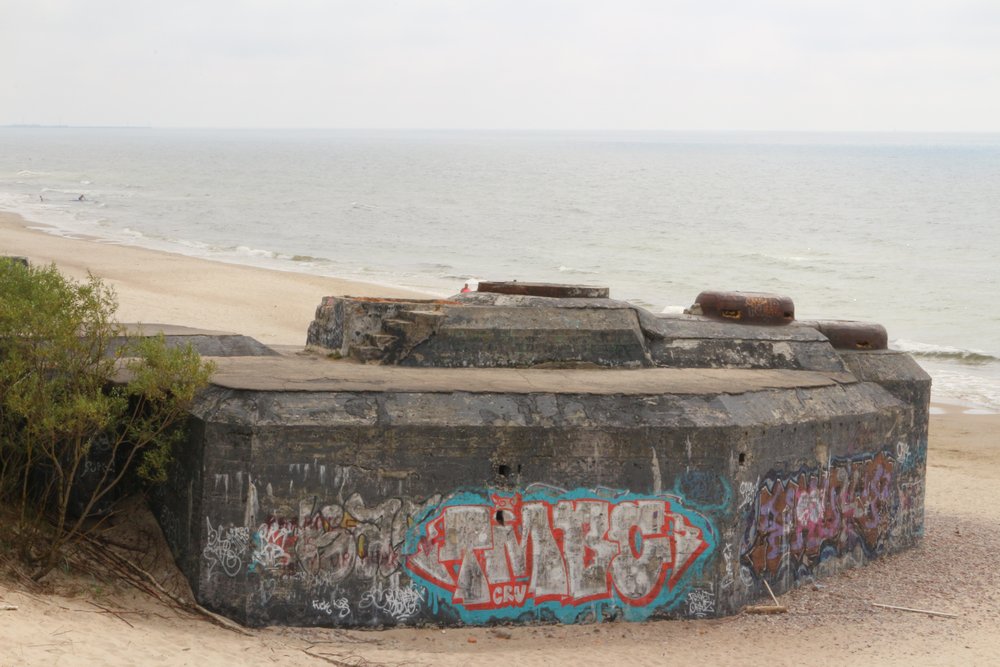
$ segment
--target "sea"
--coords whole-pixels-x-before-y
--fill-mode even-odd
[[[146,247],[223,262],[353,279],[447,296],[479,280],[544,281],[608,286],[612,296],[658,312],[678,312],[705,289],[773,292],[793,297],[797,319],[847,319],[879,322],[888,329],[891,347],[912,353],[934,379],[934,398],[973,412],[1000,412],[1000,134],[476,131],[386,130],[213,130],[125,128],[0,127],[0,209],[18,213],[56,235],[98,237],[106,242]],[[0,254],[17,254],[17,248],[0,248]]]

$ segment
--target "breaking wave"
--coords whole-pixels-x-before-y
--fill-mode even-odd
[[[982,351],[970,350],[948,346],[938,345],[900,339],[892,341],[891,348],[906,352],[916,357],[958,362],[977,365],[989,363],[1000,362],[1000,358]]]

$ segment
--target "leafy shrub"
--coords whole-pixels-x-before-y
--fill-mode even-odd
[[[174,443],[184,437],[183,426],[196,393],[206,385],[213,368],[190,347],[168,348],[163,338],[135,337],[109,354],[109,342],[126,334],[114,318],[117,302],[113,289],[94,276],[81,284],[61,275],[55,267],[34,267],[0,259],[0,497],[16,510],[16,541],[21,557],[31,565],[36,580],[52,569],[65,545],[94,526],[89,517],[121,487],[137,479],[149,483],[164,482]]]

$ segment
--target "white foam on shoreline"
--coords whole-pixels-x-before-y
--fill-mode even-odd
[[[62,211],[41,211],[22,197],[0,192],[0,211],[20,215],[27,229],[71,240],[135,247],[225,264],[322,277],[364,284],[385,289],[410,291],[436,298],[449,297],[453,292],[438,290],[421,285],[392,282],[375,278],[380,273],[365,274],[354,272],[337,272],[334,261],[323,258],[309,258],[307,262],[297,255],[293,256],[262,249],[239,246],[224,248],[199,241],[183,239],[157,239],[127,227],[117,230],[113,226],[94,223],[83,223],[75,219],[70,220]]]

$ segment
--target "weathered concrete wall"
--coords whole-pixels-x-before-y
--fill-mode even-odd
[[[772,368],[836,371],[845,367],[823,334],[809,326],[771,326],[713,321],[707,318],[690,316],[657,317],[628,303],[597,298],[557,298],[476,292],[457,296],[448,301],[425,302],[328,297],[323,300],[309,329],[308,344],[336,351],[341,356],[377,363],[424,367],[499,367],[526,368],[556,364],[589,364],[606,367],[641,367]]]
[[[580,363],[611,367],[639,367],[652,365],[636,312],[625,304],[611,308],[607,299],[554,299],[525,296],[477,293],[478,298],[469,297],[452,301],[413,301],[327,297],[323,300],[309,329],[307,345],[333,350],[340,356],[376,363],[426,367],[529,367],[557,363]],[[599,302],[605,307],[581,307]]]
[[[364,348],[379,348],[380,344],[376,337],[385,336],[384,323],[393,320],[403,313],[415,310],[430,313],[436,312],[451,302],[438,300],[417,300],[330,296],[324,298],[316,309],[315,316],[308,329],[306,345],[330,349],[345,357],[351,356],[353,350]]]
[[[650,354],[655,365],[664,367],[745,368],[779,368],[797,370],[838,371],[845,369],[843,362],[824,336],[813,328],[793,325],[769,326],[712,322],[698,317],[676,316],[643,319],[643,329],[649,341]]]
[[[926,416],[876,383],[791,371],[742,371],[741,382],[726,381],[728,371],[623,371],[594,371],[605,375],[651,373],[665,384],[656,391],[615,384],[590,389],[570,384],[563,392],[533,391],[528,377],[522,390],[474,391],[383,387],[382,391],[334,390],[315,380],[315,391],[281,391],[238,381],[227,369],[199,405],[186,460],[192,461],[160,508],[165,530],[202,604],[250,624],[375,626],[429,623],[447,624],[717,616],[733,612],[762,596],[765,579],[779,592],[808,577],[852,566],[913,544],[922,532]],[[487,382],[527,375],[546,371],[493,371]],[[318,373],[329,384],[332,370]]]
[[[399,365],[435,367],[528,367],[575,362],[607,367],[635,367],[652,366],[637,317],[631,309],[610,309],[530,308],[494,306],[488,307],[448,307],[432,331],[427,331],[408,348],[406,356],[398,360]]]
[[[884,329],[856,323],[794,324],[790,299],[719,293],[717,321],[691,315],[663,317],[578,287],[511,283],[444,301],[423,302],[327,297],[309,330],[309,344],[367,364],[316,357],[219,359],[219,371],[194,412],[189,440],[157,511],[169,540],[201,603],[246,623],[376,627],[401,624],[485,624],[720,616],[762,598],[765,581],[776,591],[912,546],[922,534],[930,379],[908,356],[884,350]],[[778,320],[780,327],[751,323]]]

